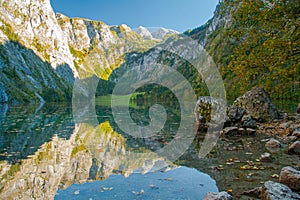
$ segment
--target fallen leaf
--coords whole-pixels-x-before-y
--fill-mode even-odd
[[[113,187],[103,187],[101,188],[105,191],[109,191],[113,189]]]
[[[273,178],[279,178],[279,175],[278,174],[274,174],[270,176]]]
[[[170,177],[166,178],[164,180],[170,181],[174,180]]]

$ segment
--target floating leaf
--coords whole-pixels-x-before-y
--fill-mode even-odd
[[[279,178],[279,175],[278,174],[274,174],[270,176],[273,178]]]
[[[137,195],[144,194],[144,190],[142,188],[140,192],[132,191],[133,194]]]
[[[112,187],[103,187],[101,188],[105,191],[110,191],[114,188]]]
[[[153,184],[151,184],[148,186],[152,189],[158,189],[158,187]]]

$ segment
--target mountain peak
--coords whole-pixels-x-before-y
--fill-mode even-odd
[[[133,30],[140,35],[146,40],[162,40],[167,36],[175,34],[178,34],[178,32],[174,30],[168,29],[161,27],[147,27],[139,26],[138,29]]]

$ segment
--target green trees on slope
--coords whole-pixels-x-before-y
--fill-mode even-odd
[[[234,0],[232,1],[224,1],[220,11],[221,14],[223,9],[232,9],[231,14],[232,19],[230,25],[226,28],[218,30],[218,34],[213,35],[209,42],[206,45],[220,67],[227,86],[227,92],[234,97],[250,89],[255,86],[264,86],[271,94],[272,98],[299,98],[300,94],[300,87],[299,83],[300,71],[300,36],[299,24],[300,22],[300,0],[271,0],[267,1],[259,0],[244,0],[240,1]],[[217,36],[222,39],[216,40]]]

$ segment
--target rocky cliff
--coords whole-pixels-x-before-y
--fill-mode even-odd
[[[130,63],[141,63],[151,57],[151,52],[155,52],[151,48],[164,41],[166,47],[170,41],[179,42],[178,49],[181,49],[180,36],[174,31],[162,28],[150,28],[140,27],[136,30],[131,30],[127,25],[109,26],[102,22],[78,18],[71,19],[61,14],[54,14],[50,4],[49,0],[40,1],[32,0],[23,1],[17,0],[10,1],[2,0],[0,4],[0,102],[26,102],[63,101],[71,98],[72,84],[76,78],[84,79],[94,75],[104,80],[108,80],[112,72],[123,64],[121,71],[126,71]],[[299,24],[299,6],[295,1],[272,3],[263,0],[254,2],[220,1],[212,19],[202,26],[193,30],[188,30],[183,34],[196,41],[206,50],[216,64],[222,75],[229,98],[233,99],[256,86],[263,86],[270,94],[272,98],[299,98],[300,90],[298,77],[299,73],[299,32],[297,28]],[[203,81],[203,77],[195,75],[195,70],[189,67],[187,62],[179,62],[176,56],[163,53],[156,58],[158,63],[171,66],[181,73],[189,80],[198,96],[208,95],[207,89]],[[105,88],[109,88],[109,83],[105,82]]]
[[[64,100],[68,99],[70,95],[71,85],[78,74],[74,66],[71,53],[68,47],[68,42],[55,17],[49,1],[0,1],[0,49],[1,53],[0,57],[1,69],[0,77],[0,102],[18,102],[35,101],[40,102],[49,101],[53,101],[57,98]]]
[[[94,74],[102,79],[107,80],[113,70],[119,67],[124,61],[124,55],[131,52],[147,50],[156,44],[156,41],[145,41],[140,35],[133,31],[127,25],[123,24],[119,26],[109,26],[102,22],[78,18],[71,19],[61,14],[57,14],[56,16],[61,28],[66,35],[68,46],[73,56],[75,66],[79,72],[80,78],[86,78]]]
[[[107,80],[112,71],[124,62],[123,58],[125,54],[133,51],[145,51],[157,43],[157,41],[149,40],[145,40],[138,34],[125,25],[115,26],[109,26],[101,22],[77,18],[71,19],[61,14],[54,14],[49,0],[40,1],[32,0],[23,1],[15,0],[11,1],[3,0],[0,3],[0,65],[0,102],[13,102],[15,103],[26,102],[62,101],[70,99],[73,83],[76,78],[86,78],[95,74],[100,78]]]

